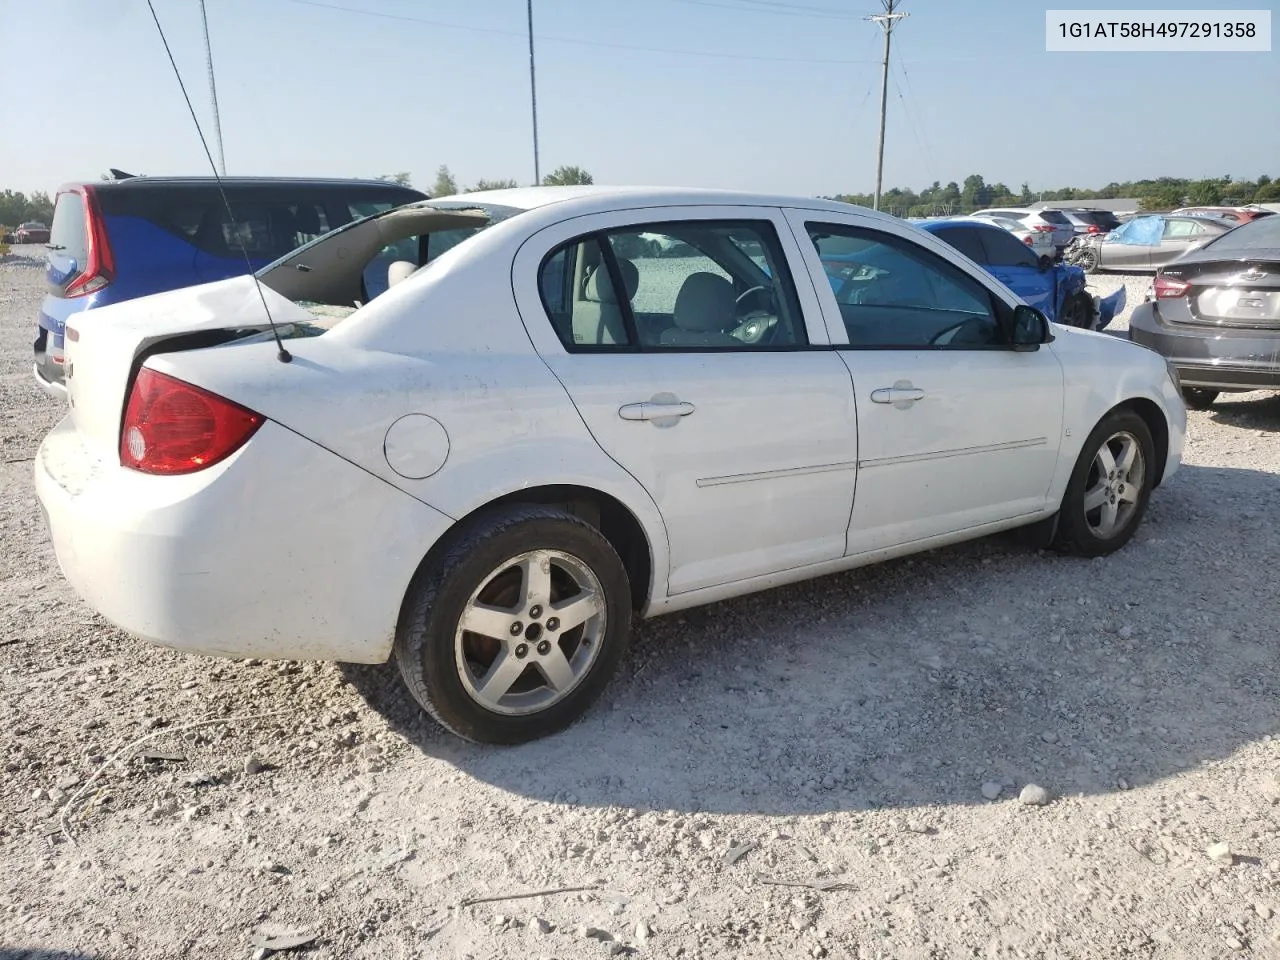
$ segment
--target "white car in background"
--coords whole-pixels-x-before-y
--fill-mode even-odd
[[[68,414],[40,445],[34,479],[62,569],[81,597],[122,629],[159,644],[212,655],[378,662],[394,657],[413,697],[448,729],[476,741],[523,742],[566,727],[601,693],[622,658],[633,617],[660,614],[1018,527],[1065,551],[1095,557],[1121,548],[1139,525],[1153,488],[1179,468],[1186,418],[1177,383],[1159,355],[1123,340],[1056,326],[942,241],[892,217],[838,203],[709,191],[544,186],[415,203],[341,227],[251,277],[241,277],[92,310],[68,330]],[[388,290],[365,303],[363,268],[389,246],[411,256],[388,266]],[[693,250],[675,258],[651,253],[677,244]]]
[[[1028,228],[1040,232],[1049,234],[1052,238],[1056,254],[1060,254],[1075,237],[1075,228],[1069,219],[1059,211],[1046,209],[1042,210],[1007,207],[1005,208],[991,208],[975,211],[974,215],[1016,220]]]
[[[1033,229],[1017,220],[1003,217],[980,215],[975,214],[965,218],[998,226],[1012,234],[1038,256],[1046,256],[1053,260],[1057,252],[1051,233]]]

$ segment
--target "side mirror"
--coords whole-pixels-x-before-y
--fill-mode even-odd
[[[1009,340],[1014,350],[1020,352],[1032,352],[1037,350],[1041,344],[1051,342],[1053,338],[1048,320],[1040,311],[1028,305],[1020,304],[1013,311],[1009,333]]]

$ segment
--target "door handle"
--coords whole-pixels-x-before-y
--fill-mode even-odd
[[[908,408],[913,403],[925,397],[925,392],[921,389],[915,387],[907,381],[900,381],[892,387],[879,388],[871,391],[871,400],[876,403],[892,405],[897,408],[902,409]]]
[[[619,408],[619,415],[622,419],[632,421],[664,421],[687,416],[696,411],[692,403],[680,401],[672,402],[662,402],[647,401],[625,404]]]

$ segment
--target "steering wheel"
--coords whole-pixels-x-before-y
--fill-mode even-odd
[[[778,316],[762,313],[749,315],[747,319],[731,331],[730,335],[744,343],[753,345],[765,342],[767,338],[771,340],[776,330],[778,322]]]
[[[985,317],[969,317],[964,320],[943,329],[930,338],[929,345],[987,345],[990,341],[989,319]],[[972,338],[965,335],[973,333]]]

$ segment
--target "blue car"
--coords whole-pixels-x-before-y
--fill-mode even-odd
[[[63,397],[64,332],[68,318],[81,311],[173,289],[223,279],[258,270],[311,239],[358,218],[427,197],[415,189],[381,181],[275,178],[222,178],[226,202],[214,178],[121,177],[115,180],[67,184],[58,191],[48,247],[48,292],[40,308],[34,346],[34,375],[39,386],[52,396]],[[228,217],[228,202],[235,217]]]
[[[1098,330],[1104,329],[1125,307],[1126,295],[1124,287],[1104,298],[1095,298],[1087,292],[1085,273],[1078,267],[1050,262],[1047,257],[1041,259],[1010,233],[995,225],[960,218],[925,221],[914,225],[949,244],[987,271],[1030,305],[1037,308],[1052,321],[1065,325]]]

